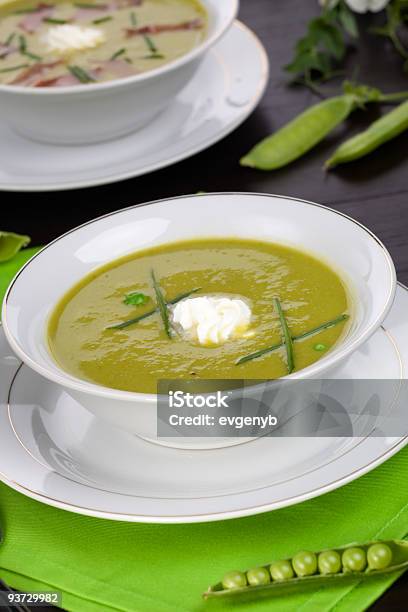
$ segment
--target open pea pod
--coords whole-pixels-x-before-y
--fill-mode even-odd
[[[270,570],[272,563],[244,572],[236,572],[237,576],[242,578],[241,583],[246,581],[251,573],[264,576],[265,583],[256,585],[244,584],[227,588],[222,581],[210,587],[203,595],[203,599],[214,599],[226,597],[242,598],[248,596],[257,597],[279,595],[308,586],[318,588],[357,578],[364,579],[392,572],[400,572],[408,569],[408,541],[402,540],[385,540],[368,542],[363,544],[353,543],[345,546],[322,550],[315,553],[298,553],[311,555],[316,561],[316,566],[312,575],[296,575],[292,568],[296,566],[296,557],[278,562],[290,567],[292,576],[285,579],[275,580],[271,577]],[[341,560],[339,570],[332,573],[319,573],[323,567],[317,562],[325,556],[330,555]],[[344,565],[347,555],[354,554],[357,549],[363,562],[364,569],[359,571],[351,570]],[[269,576],[269,582],[265,582]]]

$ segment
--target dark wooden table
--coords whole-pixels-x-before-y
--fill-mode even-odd
[[[314,151],[287,168],[274,173],[263,173],[239,167],[238,160],[257,141],[280,126],[317,99],[307,88],[289,86],[282,66],[290,60],[294,43],[304,32],[307,21],[319,11],[317,0],[241,0],[240,18],[256,32],[267,49],[271,65],[270,81],[266,94],[259,107],[247,121],[231,135],[206,151],[174,166],[148,175],[116,184],[84,190],[39,194],[2,193],[1,228],[32,235],[34,245],[45,243],[74,226],[101,214],[132,204],[175,195],[205,191],[252,191],[296,196],[326,204],[354,217],[374,231],[390,250],[395,262],[399,280],[408,285],[408,132],[365,159],[345,166],[340,170],[327,174],[321,168],[333,146],[345,135],[360,130],[382,112],[377,108],[355,113],[343,128]],[[364,33],[357,48],[349,52],[347,63],[349,77],[357,63],[361,80],[389,92],[408,89],[408,75],[403,73],[400,59],[386,41]],[[374,612],[407,610],[408,580],[402,577],[372,608]],[[326,96],[338,92],[341,84],[339,79],[323,86]],[[362,17],[362,26],[375,23],[380,16],[370,15]]]

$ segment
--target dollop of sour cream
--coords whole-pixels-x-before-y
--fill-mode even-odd
[[[79,26],[77,25],[64,24],[54,26],[49,28],[44,36],[44,42],[50,51],[62,54],[94,48],[101,44],[105,41],[105,33],[99,28]]]
[[[188,338],[202,345],[219,345],[232,338],[246,337],[252,316],[251,309],[245,301],[238,298],[202,296],[183,300],[176,304],[172,313],[173,323],[178,324]]]

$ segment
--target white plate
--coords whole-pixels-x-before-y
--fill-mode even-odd
[[[206,57],[196,75],[171,106],[146,127],[128,136],[95,145],[73,146],[61,146],[33,142],[13,132],[8,125],[0,120],[0,190],[32,191],[72,189],[109,183],[141,175],[164,167],[191,156],[219,141],[244,121],[257,105],[264,92],[268,79],[268,60],[264,49],[256,35],[240,22],[235,22],[231,29]]]
[[[50,505],[79,513],[116,520],[163,523],[199,522],[250,515],[294,504],[337,488],[373,469],[393,455],[407,443],[408,437],[322,438],[264,438],[231,448],[202,451],[189,451],[160,447],[110,427],[93,416],[67,396],[62,389],[19,363],[11,353],[0,327],[0,479],[21,493]],[[359,350],[352,356],[340,374],[341,378],[386,378],[396,379],[405,378],[408,364],[408,289],[399,285],[394,305],[382,328]]]

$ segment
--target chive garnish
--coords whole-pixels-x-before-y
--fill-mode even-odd
[[[110,58],[110,60],[114,60],[121,56],[122,55],[126,52],[126,48],[121,48],[113,54]]]
[[[104,23],[112,20],[114,18],[111,16],[108,16],[93,20],[92,23],[96,25]]]
[[[88,74],[84,69],[76,65],[68,65],[68,69],[71,73],[74,76],[82,83],[86,83],[95,82],[95,79]]]
[[[13,40],[15,36],[15,32],[12,32],[8,37],[5,42],[5,45],[8,46],[10,45]]]
[[[21,52],[21,54],[27,57],[36,61],[41,61],[42,59],[42,57],[32,53],[28,51],[25,51]]]
[[[273,299],[274,306],[278,314],[282,330],[287,359],[287,366],[288,374],[292,373],[295,367],[294,363],[293,344],[292,338],[289,329],[286,318],[284,313],[279,299],[277,297]]]
[[[68,21],[63,19],[60,19],[48,17],[42,20],[43,22],[51,24],[64,24],[68,23]]]
[[[143,57],[143,59],[164,59],[165,57],[164,55],[157,53],[149,55]]]
[[[77,2],[73,5],[79,8],[92,10],[90,9],[97,9],[104,10],[108,8],[109,7],[105,4],[99,4]]]
[[[27,48],[27,43],[26,39],[23,35],[19,35],[19,53],[36,61],[41,61],[41,57],[35,54],[28,51]]]
[[[31,7],[33,8],[21,9],[13,12],[13,14],[18,15],[35,13],[39,11],[39,8],[37,7]]]
[[[314,335],[324,330],[332,327],[336,325],[349,319],[349,315],[343,314],[337,318],[322,324],[317,327],[313,329],[296,336],[292,336],[292,341],[298,341]],[[259,358],[284,346],[284,342],[280,342],[240,358],[236,362],[236,366],[252,360]]]
[[[19,49],[20,53],[24,53],[26,51],[27,45],[26,39],[23,35],[19,35],[18,39],[19,41]]]
[[[158,307],[163,324],[165,332],[168,338],[171,339],[171,330],[169,317],[168,308],[167,304],[163,296],[162,292],[155,275],[154,271],[152,269],[151,273],[151,277]]]
[[[158,309],[156,308],[134,318],[125,321],[119,324],[114,325],[107,328],[108,329],[122,329],[126,328],[143,320],[157,313]],[[202,288],[197,288],[181,294],[177,296],[173,299],[167,302],[167,305],[174,305],[182,300],[187,298],[194,293],[198,292]]]
[[[133,10],[130,14],[130,21],[132,26],[135,27],[137,26],[137,19],[136,14]]]
[[[0,69],[0,73],[5,73],[14,71],[19,69],[26,68],[30,65],[28,64],[21,64],[19,65],[18,65],[6,68]]]
[[[155,44],[151,38],[147,35],[144,35],[143,37],[147,46],[152,54],[157,54],[158,52],[158,50]]]

